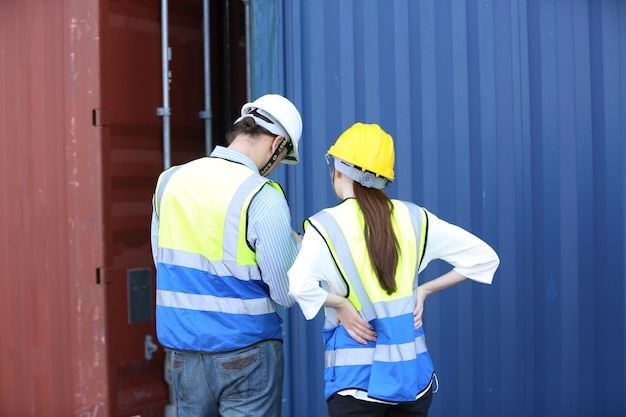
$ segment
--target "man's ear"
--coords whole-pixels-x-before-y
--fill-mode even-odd
[[[283,136],[275,136],[273,140],[271,146],[272,153],[273,152],[275,152],[278,147],[283,140],[284,139]]]

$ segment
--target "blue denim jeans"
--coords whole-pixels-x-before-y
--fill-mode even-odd
[[[268,340],[239,350],[225,353],[211,353],[180,351],[172,350],[172,383],[176,392],[178,404],[178,417],[253,417],[280,416],[282,407],[282,394],[284,367],[283,343],[277,340]]]

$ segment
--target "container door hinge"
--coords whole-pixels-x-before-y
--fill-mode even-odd
[[[102,127],[102,126],[106,126],[110,124],[109,115],[108,111],[106,111],[100,108],[97,108],[92,110],[92,122],[93,126]]]
[[[111,283],[112,283],[112,279],[108,279],[107,276],[107,268],[105,267],[100,267],[96,268],[96,284],[99,285],[107,285]]]

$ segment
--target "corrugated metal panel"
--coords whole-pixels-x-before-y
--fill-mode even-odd
[[[2,324],[0,351],[0,416],[104,415],[108,414],[105,352],[104,291],[96,283],[96,270],[103,262],[99,133],[92,125],[91,110],[99,100],[98,69],[98,1],[67,1],[57,2],[8,0],[0,3],[0,315]]]
[[[466,283],[428,299],[424,326],[441,385],[430,410],[433,416],[467,415],[482,416],[625,415],[626,367],[625,247],[626,155],[626,3],[619,1],[438,1],[285,1],[284,37],[261,10],[271,11],[280,2],[265,0],[255,21],[255,43],[275,45],[264,58],[257,54],[254,69],[255,96],[268,91],[286,92],[304,112],[303,163],[295,169],[281,169],[275,176],[286,188],[297,229],[303,218],[335,202],[323,158],[324,152],[340,133],[355,121],[378,122],[396,138],[396,181],[389,191],[392,196],[413,200],[442,217],[476,233],[495,247],[503,261],[492,286]],[[287,312],[288,381],[288,414],[299,416],[326,416],[320,379],[322,352],[319,321],[306,324],[297,308]],[[268,62],[285,62],[283,77],[267,81]],[[439,264],[431,266],[422,278],[429,279],[447,268]]]

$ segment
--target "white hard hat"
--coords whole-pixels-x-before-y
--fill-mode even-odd
[[[250,113],[255,111],[271,120],[274,125],[263,123],[263,120],[255,117],[255,121],[274,134],[286,137],[291,142],[293,149],[281,162],[288,164],[297,164],[299,161],[299,143],[302,132],[302,120],[299,112],[293,103],[283,96],[276,94],[268,94],[258,98],[253,102],[244,104],[241,110],[241,116],[236,122],[247,116],[252,116]]]

